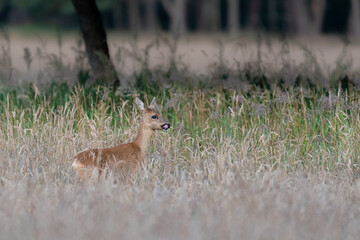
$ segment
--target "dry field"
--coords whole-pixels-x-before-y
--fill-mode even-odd
[[[351,148],[359,146],[350,140],[359,141],[358,133],[352,133],[348,126],[344,127],[341,141],[349,141],[343,150],[339,145],[338,157],[325,147],[308,151],[309,156],[301,156],[301,143],[293,143],[294,149],[287,147],[285,139],[272,140],[271,135],[279,134],[276,128],[270,133],[257,127],[247,130],[233,122],[232,126],[242,137],[227,137],[220,128],[211,128],[205,123],[202,140],[191,138],[187,133],[178,133],[174,130],[166,133],[157,133],[153,143],[152,151],[144,165],[137,170],[136,175],[124,181],[114,183],[115,175],[101,182],[84,185],[77,181],[70,168],[70,161],[76,152],[87,147],[113,146],[120,142],[127,141],[135,134],[137,113],[132,112],[129,119],[118,116],[119,121],[134,122],[133,127],[115,131],[110,125],[111,117],[98,113],[93,120],[82,117],[76,131],[73,127],[77,110],[70,102],[70,106],[52,113],[41,113],[41,108],[32,112],[34,122],[31,129],[22,128],[21,119],[12,121],[11,112],[7,123],[3,122],[1,126],[1,141],[0,228],[2,236],[8,239],[224,239],[357,239],[360,233],[360,181],[358,177],[358,158]]]
[[[81,184],[70,169],[72,157],[78,152],[87,148],[109,147],[129,141],[135,136],[139,121],[139,113],[133,106],[131,96],[110,100],[106,88],[96,88],[88,91],[81,87],[65,89],[61,86],[43,93],[35,85],[27,90],[6,90],[7,86],[2,86],[0,96],[0,229],[1,239],[252,239],[358,239],[360,235],[360,171],[359,167],[360,143],[360,96],[357,91],[344,95],[340,91],[329,95],[303,90],[295,89],[284,92],[256,92],[250,95],[239,91],[191,88],[180,84],[162,89],[136,90],[150,100],[151,91],[156,93],[164,114],[174,126],[169,132],[156,132],[148,158],[135,174],[124,180],[110,174],[109,178],[87,184]],[[55,36],[25,37],[11,33],[11,62],[16,71],[10,77],[18,83],[37,80],[40,71],[44,80],[64,79],[68,82],[74,82],[73,70],[77,64],[71,46],[76,46],[76,37],[63,35],[60,51]],[[236,67],[233,59],[246,62],[252,60],[276,65],[282,43],[272,43],[273,54],[265,44],[259,60],[256,44],[250,39],[224,39],[223,49],[215,41],[196,36],[191,36],[180,40],[175,58],[181,66],[189,66],[189,72],[206,75],[211,63],[222,61],[229,67]],[[110,34],[111,49],[115,59],[118,45],[130,59],[117,59],[117,68],[126,70],[122,76],[129,75],[144,62],[144,47],[151,37],[141,38],[135,43],[127,38]],[[322,64],[321,55],[330,69],[334,68],[344,46],[336,38],[313,40],[309,47],[319,49],[319,60]],[[162,51],[169,53],[168,45],[160,38],[159,49],[151,49],[150,66],[169,64],[169,58],[161,58]],[[35,55],[37,45],[47,57],[34,57],[28,69],[23,57],[25,46]],[[356,45],[348,47],[354,64],[349,71],[355,72],[359,65],[360,47]],[[302,61],[303,51],[295,43],[291,43],[293,61]],[[50,64],[54,59],[48,58],[53,51],[55,57],[61,55],[65,64],[58,69]]]
[[[146,35],[134,36],[116,33],[109,33],[108,40],[113,61],[118,71],[125,75],[129,75],[143,68],[146,52],[148,53],[146,63],[151,69],[158,68],[166,69],[170,66],[169,58],[173,58],[182,68],[198,75],[207,75],[220,60],[229,68],[236,69],[246,64],[260,61],[270,69],[278,70],[282,65],[284,53],[288,54],[286,61],[296,64],[306,61],[305,49],[312,53],[323,69],[325,74],[329,74],[342,56],[346,56],[350,69],[360,69],[360,44],[358,40],[347,40],[348,44],[345,49],[345,40],[338,36],[308,37],[283,40],[275,36],[259,35],[261,36],[247,34],[232,37],[225,35],[189,35],[176,40],[167,35]],[[13,70],[19,75],[13,78],[15,82],[50,81],[42,76],[49,63],[54,61],[53,56],[61,56],[61,60],[65,66],[70,66],[79,61],[79,50],[84,51],[84,45],[78,46],[80,36],[73,33],[62,34],[58,35],[46,33],[20,33],[16,31],[9,31],[10,51]],[[32,61],[29,69],[24,57],[24,48],[28,48],[32,57]]]

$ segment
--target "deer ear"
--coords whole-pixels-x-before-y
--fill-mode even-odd
[[[149,108],[154,109],[160,113],[161,113],[161,111],[156,101],[156,98],[154,97],[151,102],[149,106]]]
[[[154,96],[149,106],[156,107],[157,106],[156,99]]]
[[[139,98],[135,98],[135,102],[139,110],[143,111],[144,109],[144,104]]]

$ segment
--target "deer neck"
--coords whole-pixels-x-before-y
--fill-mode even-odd
[[[141,151],[141,155],[144,157],[148,151],[150,144],[152,135],[154,134],[154,130],[153,130],[149,128],[145,127],[143,123],[141,123],[140,126],[137,136],[134,141],[135,144],[139,147]]]

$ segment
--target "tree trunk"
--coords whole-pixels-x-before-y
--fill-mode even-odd
[[[248,28],[252,30],[258,28],[260,24],[260,14],[261,0],[251,0],[250,3],[249,19],[248,24]]]
[[[170,19],[170,29],[174,34],[179,35],[184,34],[186,31],[186,0],[162,0],[162,3],[166,11],[169,15]]]
[[[227,13],[228,17],[228,29],[230,33],[237,33],[239,30],[239,0],[228,0],[228,9]]]
[[[96,80],[101,81],[107,84],[111,83],[115,86],[120,83],[116,75],[115,69],[111,62],[108,49],[105,30],[103,24],[99,11],[96,5],[95,0],[72,0],[74,6],[79,20],[80,26],[83,36],[85,43],[89,61],[92,71],[92,73]]]
[[[323,22],[326,5],[326,1],[324,0],[312,0],[311,3],[312,22],[311,27],[312,25],[312,33],[317,35],[321,33]]]
[[[144,0],[145,4],[145,23],[145,27],[146,31],[151,32],[152,32],[157,28],[156,15],[156,0]]]
[[[289,33],[297,34],[301,34],[300,35],[309,33],[309,21],[308,23],[309,18],[308,13],[306,9],[306,5],[305,0],[287,0],[285,1],[285,5],[287,12],[287,21],[288,29]]]
[[[130,31],[134,32],[138,32],[140,29],[141,23],[140,25],[139,8],[139,4],[138,0],[128,0],[128,11],[129,27]]]
[[[220,17],[219,4],[219,0],[202,0],[200,3],[200,14],[199,18],[198,29],[201,31],[205,31],[209,32],[218,30],[220,25]]]
[[[114,0],[113,3],[113,16],[115,28],[120,29],[123,27],[124,27],[124,18],[122,12],[123,14],[122,4],[123,0]]]
[[[290,33],[301,34],[299,35],[308,34],[320,34],[322,28],[325,10],[326,4],[326,0],[311,0],[310,5],[306,5],[306,0],[288,0],[284,2],[287,11],[287,15],[288,29]]]
[[[207,5],[207,0],[200,0],[198,1],[197,16],[197,31],[203,32],[207,30],[207,22],[205,10]]]
[[[275,31],[277,31],[277,22],[278,18],[277,13],[277,0],[269,0],[268,2],[269,20],[269,26],[270,30]]]
[[[360,0],[351,0],[351,12],[349,18],[349,25],[348,29],[349,33],[356,37],[360,37],[360,4],[359,2]]]
[[[3,0],[3,2],[4,3],[0,4],[0,22],[6,23],[8,20],[9,14],[10,16],[11,8],[12,8],[9,0]]]

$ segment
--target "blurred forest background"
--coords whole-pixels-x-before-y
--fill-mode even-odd
[[[221,31],[235,33],[243,31],[249,31],[258,30],[277,33],[283,33],[297,35],[317,35],[326,33],[347,34],[354,36],[360,36],[360,0],[193,0],[98,0],[97,4],[107,29],[135,32],[142,32],[171,31],[179,34],[197,32],[217,32]],[[64,29],[72,29],[78,25],[75,11],[71,1],[55,0],[0,0],[0,24],[14,26],[18,25],[31,24],[43,26],[54,26]]]

